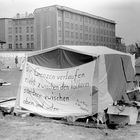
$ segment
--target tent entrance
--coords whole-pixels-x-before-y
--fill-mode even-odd
[[[88,55],[75,52],[67,50],[61,49],[57,49],[43,53],[33,56],[28,57],[28,62],[41,66],[45,67],[52,68],[60,69],[73,67],[81,65],[92,61],[96,59],[97,58],[89,55]]]

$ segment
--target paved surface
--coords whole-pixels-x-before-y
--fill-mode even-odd
[[[7,82],[12,84],[8,86],[0,86],[0,99],[6,98],[9,97],[15,97],[17,94],[19,84],[21,75],[21,71],[18,70],[20,69],[13,69],[9,71],[0,71],[0,79],[2,79]]]

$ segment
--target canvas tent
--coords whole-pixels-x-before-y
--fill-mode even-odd
[[[136,78],[138,86],[139,88],[140,86],[140,58],[137,58],[135,62],[135,66],[136,74]]]
[[[23,108],[44,116],[51,117],[79,116],[89,116],[99,112],[103,112],[107,107],[115,101],[120,100],[127,89],[127,83],[133,81],[134,75],[134,70],[132,64],[131,55],[110,49],[110,48],[99,46],[72,46],[60,45],[47,49],[39,51],[28,53],[26,57],[27,59],[23,71],[16,102],[16,108]]]

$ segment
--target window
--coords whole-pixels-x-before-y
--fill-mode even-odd
[[[22,27],[19,27],[19,33],[22,33]]]
[[[80,33],[80,39],[82,39],[82,33]]]
[[[34,31],[34,29],[32,25],[31,27],[31,33],[35,32]]]
[[[61,29],[62,23],[61,21],[60,21],[58,21],[58,27],[60,27]]]
[[[99,21],[96,20],[96,25],[99,25]]]
[[[18,50],[18,44],[16,42],[16,47]]]
[[[58,32],[58,36],[61,37],[62,37],[62,33],[60,29]]]
[[[20,43],[20,48],[22,48],[22,43]]]
[[[89,24],[91,24],[91,18],[89,18]]]
[[[85,31],[88,31],[88,26],[85,26]]]
[[[95,28],[93,28],[93,33],[95,33]]]
[[[103,41],[103,36],[101,36],[101,41]]]
[[[26,24],[29,24],[29,20],[26,20]]]
[[[62,40],[59,40],[59,45],[62,44]]]
[[[74,32],[71,32],[71,38],[74,38]]]
[[[19,19],[18,23],[19,21],[19,25],[21,25],[21,21]]]
[[[80,24],[80,30],[84,29],[83,28],[82,24],[81,26]]]
[[[73,13],[70,14],[71,19],[73,19]]]
[[[31,43],[31,47],[33,50],[34,46],[34,43]]]
[[[78,20],[78,15],[75,15],[75,20]]]
[[[80,42],[76,41],[76,45],[80,44],[78,43]]]
[[[81,15],[80,17],[80,21],[82,22],[83,21],[83,17]]]
[[[85,18],[85,22],[87,23],[88,22],[88,18],[86,16]]]
[[[29,35],[26,35],[26,40],[29,41]]]
[[[99,29],[96,29],[96,33],[98,34],[99,33]]]
[[[18,33],[18,29],[19,28],[15,27],[15,33]]]
[[[69,18],[69,12],[65,12],[65,17],[68,18]]]
[[[65,22],[65,28],[69,29],[69,22]]]
[[[18,36],[16,34],[15,39],[15,41],[18,41]]]
[[[8,22],[8,25],[12,25],[12,21],[10,19]]]
[[[89,33],[91,33],[91,27],[89,27]]]
[[[73,23],[71,23],[71,29],[75,28],[73,27]]]
[[[18,21],[16,19],[15,24],[16,25],[18,25]]]
[[[73,43],[75,42],[71,41],[71,45],[75,44]]]
[[[99,41],[99,36],[96,36],[96,41]]]
[[[75,24],[75,30],[78,30],[78,24]]]
[[[91,40],[91,35],[89,35],[89,40]]]
[[[113,36],[115,36],[115,32],[113,30]]]
[[[8,29],[8,33],[11,34],[12,34],[12,27],[9,27]]]
[[[32,24],[35,22],[32,20],[29,22]]]
[[[29,33],[29,27],[26,27],[26,33]]]
[[[30,47],[30,44],[28,42],[27,44],[27,49],[31,48]]]
[[[95,24],[95,20],[93,18],[92,23],[93,24]]]
[[[34,39],[34,35],[31,35],[31,41],[35,40]]]
[[[78,39],[78,32],[75,33],[76,39]]]
[[[69,45],[69,40],[65,40],[65,44],[68,45]]]
[[[62,11],[58,10],[58,17],[62,17]]]
[[[70,34],[69,36],[69,31],[65,31],[65,37],[68,38],[69,38]]]
[[[95,35],[93,35],[93,39],[95,42]]]
[[[22,40],[22,35],[18,36],[21,38],[19,38],[21,42]]]
[[[85,40],[88,40],[88,34],[85,34]]]
[[[9,35],[8,37],[8,41],[11,42],[12,42],[12,35]]]
[[[9,49],[12,49],[12,44],[7,45],[9,46]]]

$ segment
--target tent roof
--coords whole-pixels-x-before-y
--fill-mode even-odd
[[[96,57],[97,56],[105,54],[115,54],[126,55],[131,56],[130,54],[121,52],[113,49],[107,48],[109,47],[101,46],[79,46],[75,45],[77,46],[73,45],[60,45],[56,46],[49,48],[41,50],[28,53],[27,52],[27,56],[31,56],[47,52],[57,49],[60,49],[67,50],[79,53],[88,55]]]

